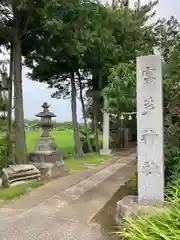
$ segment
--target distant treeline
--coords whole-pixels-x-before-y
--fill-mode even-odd
[[[71,131],[72,127],[72,122],[59,122],[53,121],[54,127],[54,129],[59,130],[63,130],[70,129]],[[36,120],[26,120],[24,121],[25,125],[33,128],[33,127],[35,128],[39,128],[39,125],[37,125],[41,122],[40,121],[35,119]],[[80,123],[79,124],[80,129],[82,127],[83,129],[84,124]]]

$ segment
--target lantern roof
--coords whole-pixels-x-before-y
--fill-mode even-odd
[[[53,113],[49,111],[49,106],[45,101],[42,106],[43,110],[43,111],[35,115],[37,117],[51,117],[49,118],[54,117],[55,117],[57,116]]]

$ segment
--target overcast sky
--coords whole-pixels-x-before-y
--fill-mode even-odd
[[[50,95],[54,91],[49,89],[48,89],[46,85],[35,82],[32,81],[28,79],[26,75],[29,69],[25,68],[23,70],[23,84],[24,106],[24,114],[26,119],[34,119],[35,117],[34,115],[41,110],[41,106],[44,101],[48,102],[49,103],[51,107],[51,111],[53,111],[57,116],[56,120],[61,121],[71,121],[71,110],[70,101],[68,100],[58,100],[52,99]],[[167,18],[173,15],[174,16],[180,19],[180,0],[160,0],[160,3],[157,9],[157,17],[165,17]],[[82,118],[81,109],[79,101],[78,102],[78,121],[82,121]],[[147,0],[142,0],[143,3],[147,3],[149,1]],[[112,2],[109,0],[109,4],[110,3]]]

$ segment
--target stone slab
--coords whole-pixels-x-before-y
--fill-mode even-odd
[[[25,182],[31,180],[39,180],[41,179],[41,175],[40,172],[35,166],[31,165],[11,165],[7,168],[3,168],[2,171],[2,186],[5,187],[9,187],[15,184]]]
[[[152,205],[156,202],[164,203],[164,136],[164,132],[163,128],[164,124],[163,117],[163,101],[162,66],[162,61],[160,55],[150,55],[148,56],[142,56],[137,58],[137,82],[136,86],[137,90],[137,137],[138,147],[137,151],[138,155],[138,200],[139,204],[145,204]]]
[[[137,216],[144,215],[153,215],[163,211],[168,207],[167,204],[164,204],[160,203],[153,206],[151,205],[142,205],[138,203],[138,198],[137,196],[129,195],[130,196],[125,196],[124,198],[117,202],[116,215],[116,222],[120,222],[118,221],[122,218],[133,218]]]
[[[112,152],[111,149],[101,149],[100,151],[100,155],[102,155],[106,156],[111,155]]]
[[[58,174],[59,171],[59,173],[64,171],[64,161],[63,163],[59,162],[55,163],[47,162],[34,162],[33,165],[36,166],[37,170],[38,168],[41,174],[42,178],[49,178],[56,177],[54,176]]]

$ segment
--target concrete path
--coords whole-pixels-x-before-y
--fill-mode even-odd
[[[102,165],[95,169],[92,169],[75,174],[53,181],[46,185],[37,189],[15,202],[0,209],[0,239],[3,240],[73,240],[100,240],[104,239],[101,233],[100,228],[97,224],[93,223],[93,218],[104,206],[118,189],[122,185],[133,177],[136,167],[134,163],[135,155],[128,152],[119,158],[111,161],[107,161]]]

